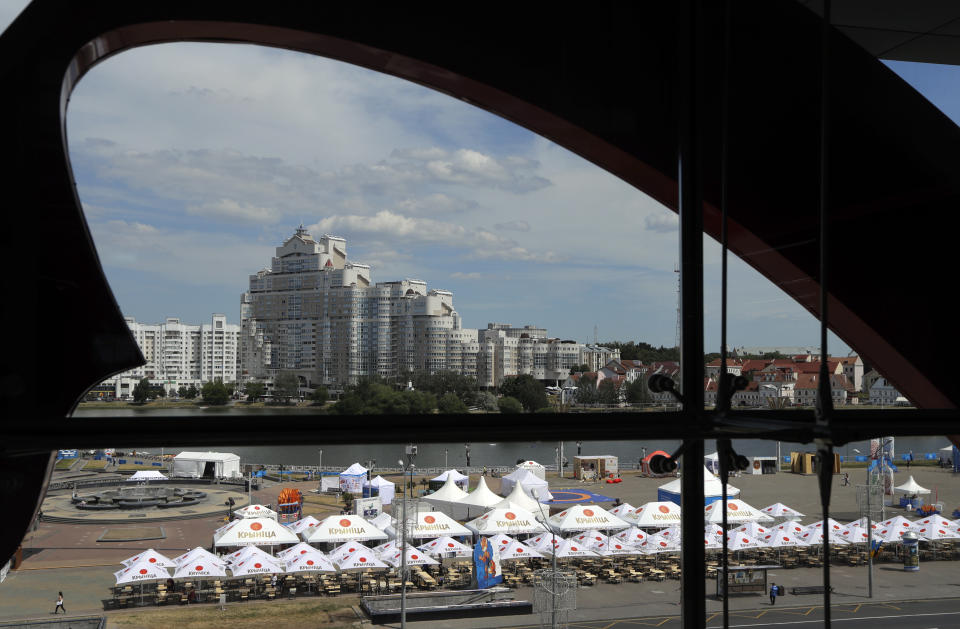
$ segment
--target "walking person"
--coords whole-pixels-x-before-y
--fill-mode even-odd
[[[775,605],[775,600],[778,593],[778,586],[773,582],[770,589],[770,599],[771,605]]]
[[[58,597],[56,603],[55,614],[62,609],[66,615],[65,608],[63,604],[63,596],[62,591],[58,593]]]

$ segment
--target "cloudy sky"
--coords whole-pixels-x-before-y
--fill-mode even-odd
[[[550,142],[479,109],[401,80],[331,60],[245,45],[177,44],[136,49],[106,60],[84,77],[72,95],[68,112],[69,149],[81,199],[108,278],[124,313],[150,323],[172,315],[197,323],[220,311],[239,322],[239,299],[249,275],[268,265],[274,248],[302,222],[316,236],[326,232],[346,238],[349,258],[373,266],[374,282],[419,277],[432,287],[452,290],[466,326],[482,327],[491,321],[538,325],[563,338],[592,339],[596,324],[601,340],[637,340],[673,345],[676,323],[677,222],[674,214],[623,182]],[[817,322],[770,283],[738,261],[732,259],[729,338],[734,345],[817,345]],[[944,88],[943,73],[955,70],[896,63],[894,68],[952,115],[959,111],[956,88]],[[707,347],[719,345],[719,246],[707,240]],[[0,0],[0,28],[12,20],[24,1]]]

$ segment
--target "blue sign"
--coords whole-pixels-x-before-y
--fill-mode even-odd
[[[499,554],[486,537],[481,537],[475,546],[473,555],[474,561],[474,566],[478,587],[481,589],[489,588],[502,582],[503,580],[500,567]]]
[[[586,489],[554,489],[549,491],[554,498],[544,504],[558,504],[595,503],[600,503],[615,502],[616,498],[601,495]]]

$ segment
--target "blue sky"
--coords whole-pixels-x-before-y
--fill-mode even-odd
[[[596,324],[601,339],[640,340],[672,346],[675,334],[677,235],[675,215],[630,186],[545,139],[479,109],[401,80],[326,59],[254,46],[199,44],[160,45],[126,52],[97,65],[76,87],[68,107],[68,142],[81,200],[108,278],[124,313],[148,322],[174,315],[197,323],[220,311],[236,322],[248,275],[268,265],[274,248],[302,222],[316,235],[326,232],[347,238],[349,258],[372,266],[375,282],[414,277],[455,292],[455,305],[468,327],[483,327],[490,321],[546,326],[553,335],[588,341]],[[731,261],[729,341],[737,346],[818,344],[818,322],[770,283],[735,259]],[[956,68],[897,63],[890,66],[957,120],[960,78]],[[719,246],[706,240],[707,350],[717,349],[719,340]],[[6,26],[24,2],[0,0],[0,27]],[[839,341],[835,353],[848,351]]]

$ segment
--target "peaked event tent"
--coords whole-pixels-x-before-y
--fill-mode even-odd
[[[458,504],[470,507],[489,508],[501,501],[504,499],[490,490],[487,485],[483,476],[481,476],[477,488],[458,501]]]
[[[345,493],[362,494],[362,490],[363,484],[366,479],[366,475],[368,470],[358,463],[354,463],[345,470],[341,472],[339,477],[340,483],[340,490]]]
[[[738,499],[732,499],[727,502],[727,519],[729,523],[743,523],[752,521],[759,522],[768,522],[773,520],[773,518],[764,514],[759,510]],[[719,501],[711,504],[706,505],[704,515],[706,520],[712,523],[721,523],[723,516]]]
[[[531,512],[516,508],[507,509],[501,508],[496,508],[485,514],[466,523],[465,526],[472,531],[482,535],[494,535],[498,533],[504,533],[510,535],[545,532],[545,528],[534,516]]]
[[[247,518],[234,521],[234,525],[223,531],[218,536],[214,536],[214,547],[224,547],[254,545],[269,545],[294,544],[300,541],[297,535],[281,524],[269,518]]]
[[[469,480],[469,476],[461,474],[455,468],[444,472],[430,481],[435,482],[439,482],[446,483],[451,478],[453,478],[454,483],[463,488],[467,487]]]
[[[894,487],[895,490],[910,495],[930,494],[930,490],[922,487],[915,481],[913,476],[911,475],[908,481],[902,485]]]
[[[539,501],[546,501],[554,499],[549,491],[547,482],[543,479],[538,477],[527,469],[518,469],[508,475],[501,478],[501,493],[506,495],[513,489],[515,484],[520,484],[523,490],[527,495],[532,497],[532,489],[537,488],[539,491]]]
[[[443,486],[434,493],[424,496],[424,500],[430,503],[444,504],[449,503],[457,503],[468,496],[467,492],[457,486],[455,477],[448,472],[444,474],[447,476]]]
[[[545,466],[535,461],[527,460],[517,465],[517,470],[527,470],[539,478],[545,480]]]
[[[664,528],[681,522],[681,508],[676,503],[669,501],[663,502],[649,502],[638,508],[633,512],[623,518],[637,527],[656,528]]]
[[[537,500],[526,493],[519,483],[514,485],[508,495],[493,506],[495,508],[519,508],[533,513],[538,519],[542,518],[542,514],[550,513],[548,507],[541,508]],[[538,487],[537,492],[541,491]]]
[[[162,474],[161,472],[153,470],[140,470],[125,480],[128,481],[139,481],[162,480],[168,480],[168,477]]]
[[[358,515],[333,515],[326,518],[318,525],[309,530],[304,536],[305,540],[312,543],[323,542],[338,542],[376,540],[385,540],[389,538],[385,532],[374,526]]]
[[[558,531],[580,531],[594,529],[600,529],[604,530],[629,528],[630,524],[618,517],[611,514],[604,509],[593,505],[583,506],[578,504],[559,513],[549,518],[548,523]]]
[[[391,504],[395,496],[395,484],[379,475],[370,481],[365,483],[365,487],[374,487],[378,489],[378,494],[381,500],[381,504],[386,505]]]
[[[277,520],[277,512],[259,504],[252,504],[240,509],[235,510],[234,514],[241,518],[247,518],[262,517]]]
[[[714,476],[706,466],[704,466],[704,504],[706,505],[721,499],[722,495],[722,484],[720,480]],[[659,487],[657,493],[658,501],[664,502],[669,501],[679,505],[681,504],[681,491],[682,479],[678,478]],[[728,484],[727,488],[728,492],[728,498],[734,498],[740,494],[740,490]]]

